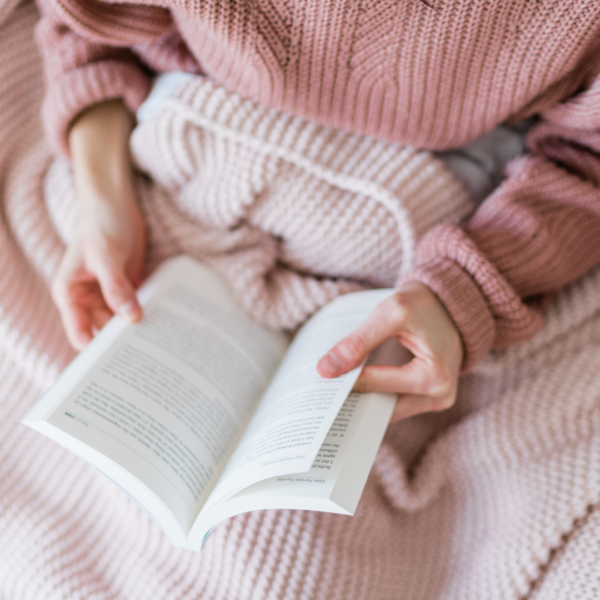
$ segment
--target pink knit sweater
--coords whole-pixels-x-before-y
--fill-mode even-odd
[[[467,370],[492,348],[500,348],[530,338],[541,326],[540,308],[545,297],[600,262],[600,5],[596,0],[474,2],[470,0],[381,0],[377,2],[298,0],[217,1],[151,0],[123,4],[102,0],[39,0],[43,16],[36,33],[45,61],[47,92],[44,113],[46,128],[57,150],[67,153],[66,132],[71,121],[85,107],[109,98],[121,98],[134,111],[148,93],[148,69],[204,72],[218,82],[261,103],[329,125],[422,148],[441,149],[464,145],[500,123],[540,114],[541,122],[529,133],[529,155],[512,162],[504,184],[486,200],[464,229],[453,223],[436,227],[420,240],[415,269],[402,280],[418,280],[429,286],[444,303],[463,337]]]

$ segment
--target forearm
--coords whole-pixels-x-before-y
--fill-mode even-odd
[[[134,123],[134,118],[121,101],[110,101],[95,105],[79,115],[69,131],[68,138],[80,215],[85,218],[100,211],[108,209],[124,215],[137,211],[133,181],[134,177],[129,148],[129,139]]]
[[[129,138],[133,124],[133,117],[121,102],[111,101],[94,106],[80,114],[69,131],[68,140],[72,161],[78,205],[78,224],[76,233],[65,253],[53,282],[52,292],[70,342],[76,349],[81,349],[92,339],[94,330],[100,329],[115,313],[130,321],[141,318],[141,309],[135,295],[135,289],[142,281],[145,251],[145,223],[136,201],[133,170],[129,152]]]

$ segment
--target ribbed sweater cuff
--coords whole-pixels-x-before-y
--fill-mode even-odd
[[[43,118],[47,134],[55,150],[65,156],[69,156],[68,139],[68,130],[75,117],[85,109],[95,104],[112,99],[122,99],[131,112],[135,113],[148,94],[150,85],[149,79],[136,65],[119,61],[105,61],[100,63],[96,63],[68,72],[55,81],[49,82],[43,109]]]
[[[491,348],[494,340],[494,320],[486,302],[472,278],[456,263],[444,257],[435,257],[418,266],[399,280],[396,287],[412,281],[417,281],[429,287],[445,306],[461,336],[465,353],[462,366],[463,373],[477,364],[488,352]]]

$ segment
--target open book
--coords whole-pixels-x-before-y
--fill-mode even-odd
[[[334,343],[353,330],[391,290],[375,290],[344,295],[323,308],[301,328],[290,345],[288,336],[256,324],[240,310],[226,284],[210,269],[187,257],[178,257],[163,264],[138,292],[145,318],[132,325],[114,317],[64,372],[57,382],[23,418],[23,422],[81,456],[115,482],[152,516],[175,545],[198,551],[212,528],[224,519],[251,510],[274,508],[305,509],[353,515],[395,404],[395,395],[350,393],[361,368],[334,379],[322,379],[316,372],[317,361]],[[395,365],[406,359],[396,342],[378,348],[376,361]]]

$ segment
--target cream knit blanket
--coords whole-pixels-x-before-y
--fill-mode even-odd
[[[390,428],[354,518],[300,511],[262,511],[238,517],[218,526],[201,555],[174,549],[153,522],[115,486],[79,459],[17,421],[72,357],[47,290],[74,221],[70,176],[65,162],[53,162],[39,126],[41,70],[33,44],[34,6],[0,1],[0,195],[2,203],[0,293],[0,598],[6,599],[341,599],[447,600],[596,598],[600,584],[600,371],[600,270],[562,291],[550,309],[545,329],[529,342],[494,355],[462,379],[458,404],[446,413],[422,416]],[[133,144],[137,160],[161,185],[140,177],[140,195],[151,226],[150,264],[183,250],[206,259],[224,272],[246,307],[265,322],[292,327],[322,303],[358,283],[391,285],[399,269],[409,264],[414,241],[431,224],[464,214],[464,192],[429,155],[331,132],[260,109],[203,81],[187,86],[160,117],[136,131]]]
[[[392,287],[401,272],[411,267],[416,240],[434,225],[464,217],[473,207],[462,185],[429,153],[350,134],[281,113],[240,97],[199,76],[164,104],[158,116],[138,126],[132,137],[132,152],[139,167],[152,178],[153,186],[139,180],[139,194],[150,225],[152,264],[175,252],[184,252],[211,264],[225,275],[245,310],[271,327],[293,329],[318,308],[339,294],[365,286]],[[73,227],[75,201],[67,161],[58,160],[46,180],[46,199],[57,230],[67,242]]]

